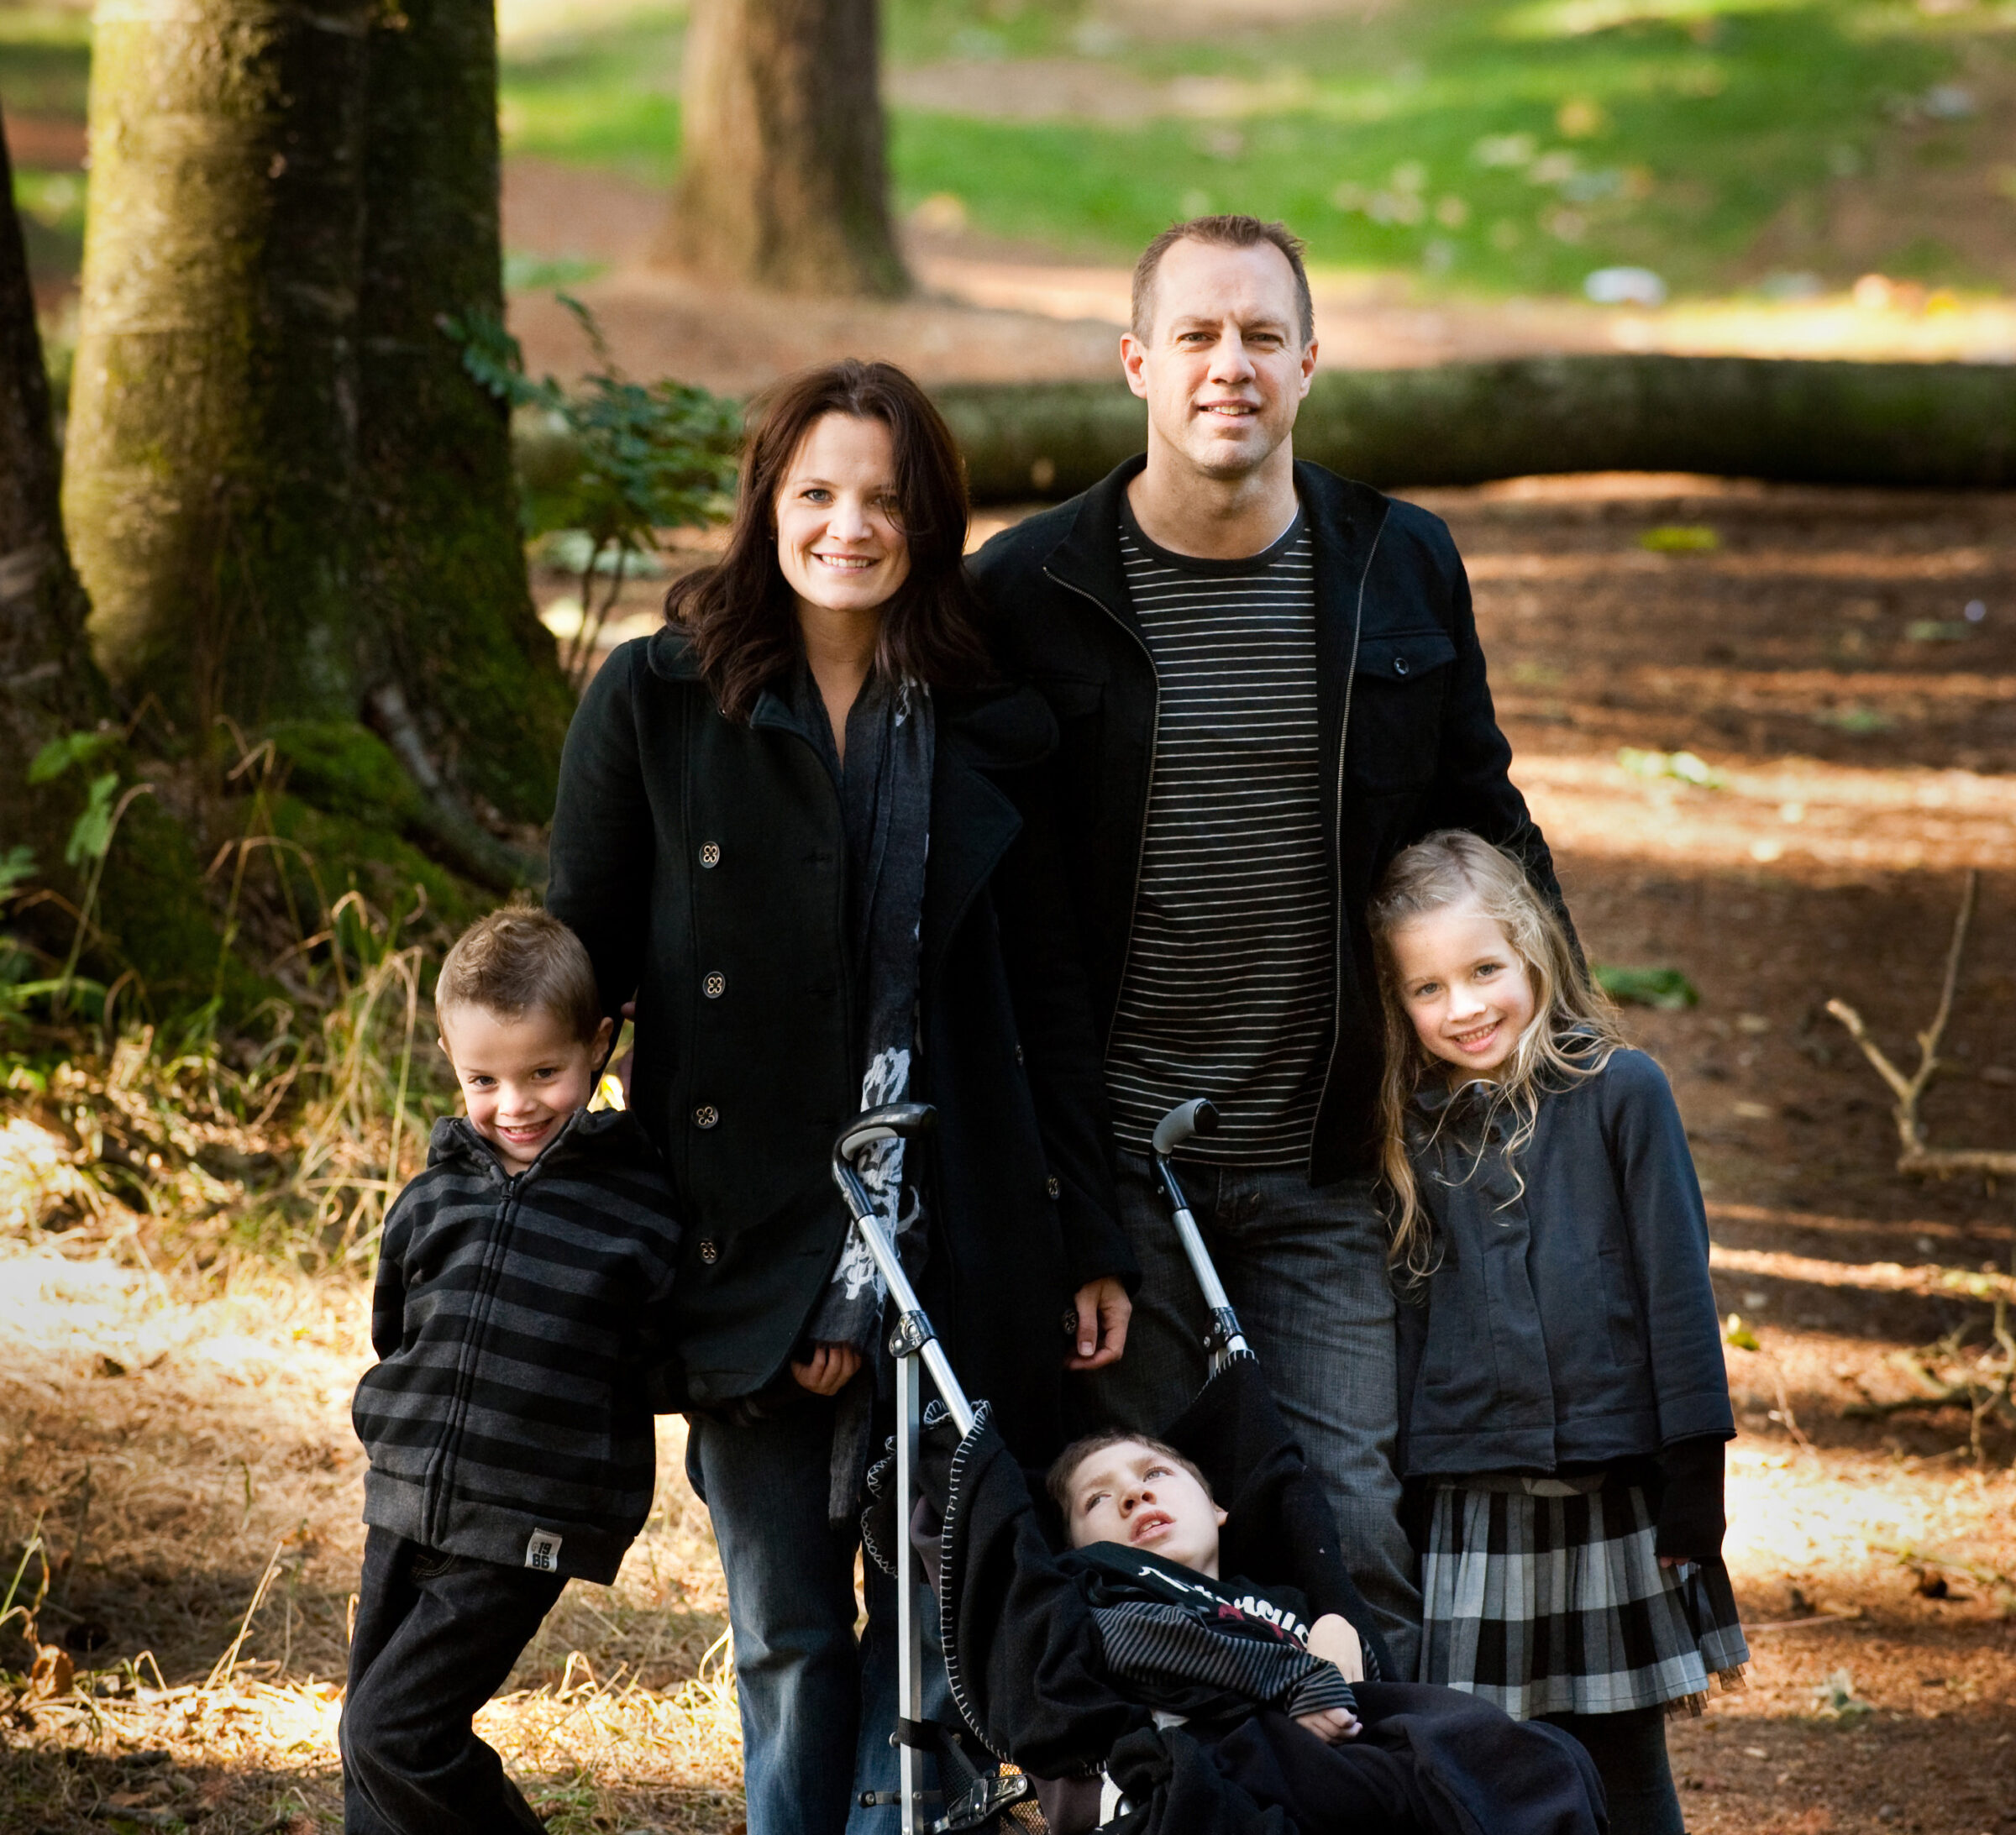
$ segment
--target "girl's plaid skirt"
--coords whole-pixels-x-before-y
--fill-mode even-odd
[[[1699,1712],[1714,1678],[1725,1689],[1740,1688],[1748,1654],[1725,1565],[1719,1559],[1668,1570],[1657,1564],[1653,1518],[1640,1486],[1620,1485],[1576,1496],[1535,1496],[1506,1481],[1443,1484],[1436,1489],[1423,1575],[1424,1633],[1418,1680],[1475,1693],[1520,1719],[1555,1712],[1609,1713],[1660,1705]]]

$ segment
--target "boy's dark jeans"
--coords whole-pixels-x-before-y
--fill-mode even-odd
[[[501,1685],[565,1586],[564,1577],[439,1553],[375,1527],[368,1530],[339,1741],[344,1769],[344,1835],[542,1835],[543,1825],[506,1775],[497,1754],[473,1733],[473,1715]]]

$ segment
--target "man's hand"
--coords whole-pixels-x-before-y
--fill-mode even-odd
[[[1355,1738],[1360,1730],[1360,1722],[1349,1711],[1339,1708],[1323,1710],[1295,1717],[1296,1724],[1305,1728],[1326,1744],[1336,1744]]]
[[[1122,1282],[1107,1276],[1087,1283],[1075,1294],[1074,1354],[1067,1357],[1067,1368],[1089,1371],[1118,1362],[1123,1354],[1132,1306]]]
[[[1340,1614],[1330,1613],[1320,1617],[1312,1628],[1306,1643],[1311,1654],[1327,1659],[1339,1670],[1347,1681],[1353,1683],[1365,1680],[1362,1641],[1356,1629]]]
[[[804,1363],[794,1361],[790,1366],[795,1381],[811,1392],[827,1397],[837,1393],[856,1374],[863,1363],[860,1352],[852,1345],[822,1343],[815,1345],[811,1357]]]

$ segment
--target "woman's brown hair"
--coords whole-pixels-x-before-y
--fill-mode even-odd
[[[979,623],[979,604],[963,565],[969,510],[963,464],[949,428],[918,384],[893,364],[846,359],[786,377],[759,401],[745,433],[735,511],[723,558],[674,583],[665,596],[666,621],[684,626],[702,675],[727,717],[746,721],[759,694],[790,668],[799,642],[792,596],[775,556],[772,521],[775,500],[801,442],[818,421],[832,413],[879,422],[889,429],[895,454],[897,514],[909,545],[910,574],[884,609],[875,668],[885,679],[915,680],[933,689],[976,685],[994,675]]]

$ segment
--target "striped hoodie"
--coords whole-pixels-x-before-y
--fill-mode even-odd
[[[650,1509],[655,1480],[654,1420],[647,1381],[670,1355],[667,1328],[680,1230],[658,1156],[631,1114],[578,1111],[529,1168],[513,1177],[462,1116],[436,1124],[427,1168],[404,1188],[386,1223],[372,1305],[372,1340],[381,1361],[361,1378],[353,1405],[354,1424],[369,1455],[364,1520],[433,1549],[600,1582],[611,1581]]]

